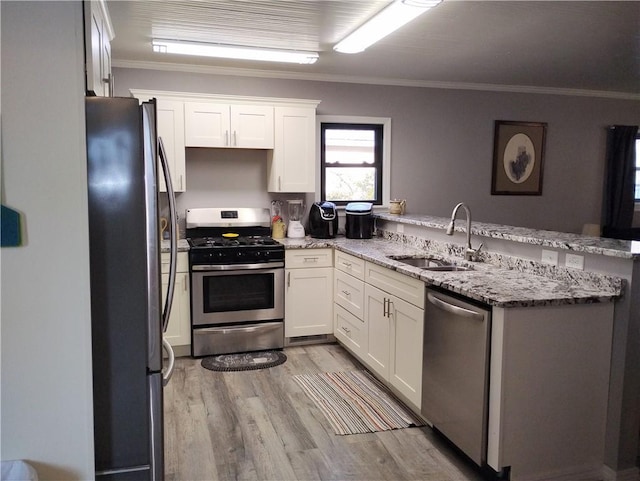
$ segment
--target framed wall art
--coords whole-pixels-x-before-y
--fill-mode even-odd
[[[546,123],[530,122],[502,121],[495,121],[491,195],[542,195],[542,190]]]

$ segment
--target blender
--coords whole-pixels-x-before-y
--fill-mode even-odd
[[[304,208],[303,200],[299,199],[288,200],[288,205],[289,223],[287,231],[287,236],[290,238],[305,238],[305,231],[301,221],[303,216]]]

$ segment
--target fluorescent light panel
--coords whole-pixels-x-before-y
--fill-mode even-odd
[[[344,39],[334,46],[334,50],[343,53],[358,53],[363,51],[368,47],[409,22],[428,10],[441,2],[443,0],[396,0]]]
[[[304,64],[312,64],[316,62],[318,58],[318,53],[312,52],[281,50],[235,46],[194,42],[153,39],[152,44],[154,52],[166,53],[223,58],[264,61],[280,62]]]

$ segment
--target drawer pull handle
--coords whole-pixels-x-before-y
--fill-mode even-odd
[[[350,334],[351,330],[345,327],[342,327],[342,329],[345,333]]]
[[[304,260],[304,262],[316,262],[318,261],[318,257],[305,257]]]
[[[342,265],[348,268],[351,268],[352,267],[352,263],[346,262],[342,262]]]
[[[349,297],[347,296],[351,296],[351,293],[348,291],[344,290],[340,291],[346,296]]]

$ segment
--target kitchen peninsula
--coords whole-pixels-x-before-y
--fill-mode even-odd
[[[634,341],[630,325],[638,325],[638,263],[640,248],[638,243],[488,224],[474,223],[471,230],[474,245],[483,243],[479,262],[464,261],[464,238],[459,234],[465,228],[458,228],[453,238],[443,233],[449,219],[428,216],[377,214],[376,235],[372,240],[332,239],[283,239],[286,249],[316,249],[333,248],[336,254],[335,269],[339,271],[338,254],[343,253],[370,265],[376,265],[491,306],[492,312],[487,463],[496,470],[510,468],[510,479],[577,479],[619,479],[607,465],[607,443],[621,428],[621,420],[623,375],[631,375],[619,359],[620,347]],[[401,258],[427,256],[472,268],[464,271],[429,271],[403,263]],[[344,346],[367,364],[367,357],[343,339],[335,333]],[[577,261],[566,254],[577,256],[583,270],[562,265]],[[417,404],[396,388],[396,393],[415,409]],[[543,255],[556,259],[555,265],[541,262]],[[637,420],[626,417],[624,423],[634,422],[637,429]],[[628,479],[635,479],[631,469]]]

